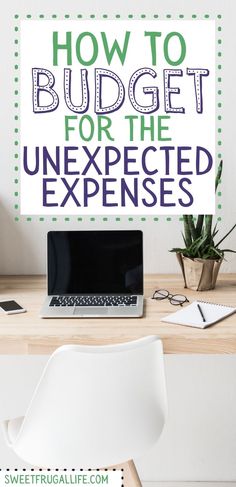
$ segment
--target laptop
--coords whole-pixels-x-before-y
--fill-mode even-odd
[[[49,231],[47,237],[47,275],[48,295],[41,310],[40,316],[44,318],[109,317],[141,317],[143,313],[143,240],[141,231],[131,230],[108,230],[103,231]]]

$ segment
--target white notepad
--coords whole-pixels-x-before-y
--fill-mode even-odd
[[[161,321],[176,324],[195,327],[203,329],[219,321],[232,314],[236,311],[236,307],[227,306],[218,304],[201,301],[195,301],[188,306],[182,307],[177,311],[161,319]],[[198,307],[198,303],[202,311],[204,317],[206,321],[203,321],[200,311]]]

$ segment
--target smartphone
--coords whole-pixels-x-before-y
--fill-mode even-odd
[[[19,305],[16,301],[12,300],[7,300],[9,301],[0,301],[0,307],[6,314],[10,314],[21,313],[26,312],[26,309],[25,309]]]

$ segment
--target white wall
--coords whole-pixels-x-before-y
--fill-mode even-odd
[[[193,13],[202,18],[204,14],[215,15],[220,12],[223,17],[223,86],[223,108],[222,113],[224,169],[222,191],[222,209],[218,213],[223,215],[222,234],[236,221],[236,207],[235,200],[236,184],[235,113],[236,104],[235,89],[236,70],[235,55],[235,24],[236,4],[235,0],[163,0],[158,3],[154,0],[145,3],[140,0],[120,0],[116,3],[109,0],[102,0],[98,3],[91,0],[84,2],[80,0],[69,0],[65,3],[61,0],[9,0],[2,4],[1,13],[0,47],[1,51],[1,103],[0,118],[1,134],[0,157],[1,170],[0,185],[0,220],[1,226],[0,249],[0,273],[45,273],[45,240],[46,232],[50,229],[60,229],[139,228],[144,231],[145,253],[145,272],[177,272],[178,268],[174,255],[168,253],[168,249],[181,244],[180,224],[176,216],[171,222],[167,222],[165,217],[160,217],[159,221],[155,223],[151,217],[142,223],[138,217],[131,223],[124,216],[118,224],[112,217],[105,223],[98,217],[94,223],[85,218],[83,223],[66,223],[62,221],[53,224],[48,218],[45,222],[39,222],[37,217],[31,222],[27,222],[23,217],[19,223],[14,221],[15,214],[13,192],[14,167],[13,100],[13,15],[17,13],[23,16],[29,13],[36,16],[42,13],[50,15],[55,12],[59,15],[67,13],[73,14],[82,13],[86,15],[93,13],[98,16],[105,13],[112,16],[117,13],[125,17],[130,13],[138,15],[144,13],[150,16],[154,13],[163,14],[171,14],[175,17],[180,14],[184,14],[188,19]],[[233,254],[229,254],[223,269],[228,272],[236,271],[236,258]],[[227,240],[227,247],[236,248],[236,232]]]

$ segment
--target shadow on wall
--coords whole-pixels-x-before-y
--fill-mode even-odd
[[[9,203],[4,204],[0,204],[0,222],[1,226],[0,247],[0,274],[46,274],[46,235],[49,230],[104,230],[112,230],[139,229],[143,231],[144,235],[144,265],[145,273],[156,273],[179,272],[177,261],[173,255],[167,251],[176,244],[175,235],[178,235],[177,243],[181,239],[180,226],[179,222],[173,222],[168,225],[160,221],[153,223],[151,218],[143,222],[140,221],[140,217],[134,218],[131,223],[127,217],[122,217],[120,221],[116,222],[114,218],[108,218],[108,222],[104,223],[103,218],[98,216],[95,223],[88,218],[84,218],[80,224],[73,219],[66,223],[59,219],[56,224],[50,221],[52,219],[45,217],[44,222],[40,222],[38,217],[32,215],[32,222],[27,221],[24,216],[20,217],[20,221],[15,221],[15,214],[10,210]]]
[[[153,222],[152,217],[148,218],[144,221],[140,221],[140,217],[134,218],[132,222],[126,217],[122,217],[118,223],[114,218],[108,218],[105,223],[102,217],[98,216],[95,221],[91,221],[86,216],[80,224],[72,217],[70,221],[64,222],[60,217],[56,223],[52,222],[50,217],[45,217],[44,221],[40,222],[38,216],[32,216],[32,222],[27,221],[24,216],[20,217],[20,221],[15,221],[15,215],[11,210],[13,203],[6,202],[6,204],[0,204],[0,274],[46,274],[46,235],[49,230],[112,230],[139,229],[143,231],[144,237],[144,267],[145,273],[175,273],[180,274],[180,268],[177,262],[176,256],[169,252],[169,249],[183,244],[181,233],[182,225],[178,217],[173,217],[172,221],[167,223],[165,217],[160,217],[157,222]],[[223,263],[222,272],[236,272],[236,254],[231,254],[227,256],[227,261]],[[229,221],[221,222],[221,230],[222,234],[226,233],[232,222],[232,215],[229,215]],[[236,249],[236,233],[230,235],[227,244],[229,248]]]
[[[46,233],[45,228],[31,222],[23,221],[17,222],[14,215],[1,203],[0,208],[0,223],[1,227],[0,240],[0,274],[32,274],[32,262],[33,264],[33,273],[38,274],[46,273]],[[42,268],[42,259],[45,263],[45,268]],[[41,245],[45,240],[45,244]]]

